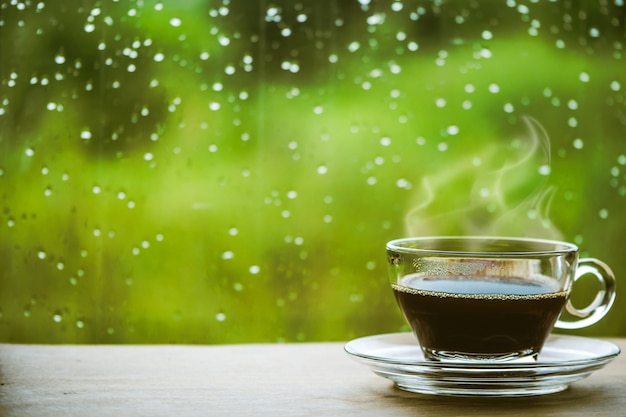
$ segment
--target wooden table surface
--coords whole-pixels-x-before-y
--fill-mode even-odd
[[[38,417],[163,416],[410,416],[482,416],[493,415],[514,416],[626,416],[626,357],[622,354],[604,368],[577,382],[564,392],[542,396],[517,398],[484,398],[440,397],[408,393],[395,388],[391,382],[374,374],[343,351],[344,343],[305,343],[301,344],[254,344],[199,346],[177,345],[29,345],[0,344],[0,416]],[[626,339],[613,339],[624,351]]]

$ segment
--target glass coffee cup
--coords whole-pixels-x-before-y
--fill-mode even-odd
[[[425,237],[392,240],[386,245],[391,285],[400,309],[419,342],[426,359],[444,361],[532,361],[536,359],[553,328],[576,329],[592,325],[604,317],[615,300],[615,277],[610,268],[601,261],[591,258],[578,259],[577,245],[565,242],[537,239],[494,237]],[[599,281],[599,290],[590,305],[581,309],[575,308],[569,299],[573,283],[581,277],[591,274]],[[564,309],[576,317],[568,322],[559,317]]]

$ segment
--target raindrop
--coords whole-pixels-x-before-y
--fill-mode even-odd
[[[578,104],[576,100],[572,99],[568,101],[568,108],[572,110],[574,110],[578,109]]]
[[[604,208],[600,210],[598,214],[601,219],[607,219],[609,215],[609,213],[607,209]]]
[[[458,126],[456,125],[452,125],[447,127],[446,132],[450,135],[455,135],[459,134],[460,130]]]
[[[406,179],[402,178],[401,178],[396,181],[396,187],[404,189],[409,190],[413,187],[412,186],[411,182]]]
[[[353,41],[348,45],[348,49],[350,52],[354,52],[358,50],[360,46],[359,42],[355,41]]]
[[[218,42],[219,42],[221,46],[227,46],[230,44],[230,40],[227,36],[223,35],[219,35],[221,36],[218,36]]]
[[[481,58],[489,59],[490,58],[493,56],[491,50],[484,48],[483,48],[479,51],[478,56]]]
[[[489,85],[488,89],[490,92],[495,94],[496,93],[500,92],[500,88],[498,84],[493,83]]]

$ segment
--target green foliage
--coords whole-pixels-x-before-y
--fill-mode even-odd
[[[620,244],[626,221],[622,215],[626,185],[624,38],[624,6],[536,2],[490,4],[416,1],[344,2],[308,0],[299,2],[82,2],[82,8],[2,1],[0,65],[0,266],[0,341],[10,342],[149,343],[214,343],[268,341],[343,340],[359,335],[405,329],[387,282],[384,247],[387,240],[411,234],[491,233],[557,237],[579,243],[582,250],[608,262],[620,279],[626,273]],[[619,300],[612,314],[587,334],[625,335],[623,308]]]

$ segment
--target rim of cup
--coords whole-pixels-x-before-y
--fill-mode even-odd
[[[452,256],[541,256],[572,253],[578,251],[578,245],[563,241],[539,238],[494,236],[425,236],[423,237],[408,237],[391,240],[386,245],[386,249],[396,252],[412,254],[438,254]],[[488,242],[502,244],[502,249],[485,248],[479,243],[490,243]],[[445,247],[445,242],[457,242],[457,248],[450,249]],[[458,248],[458,243],[463,243],[462,250]]]

